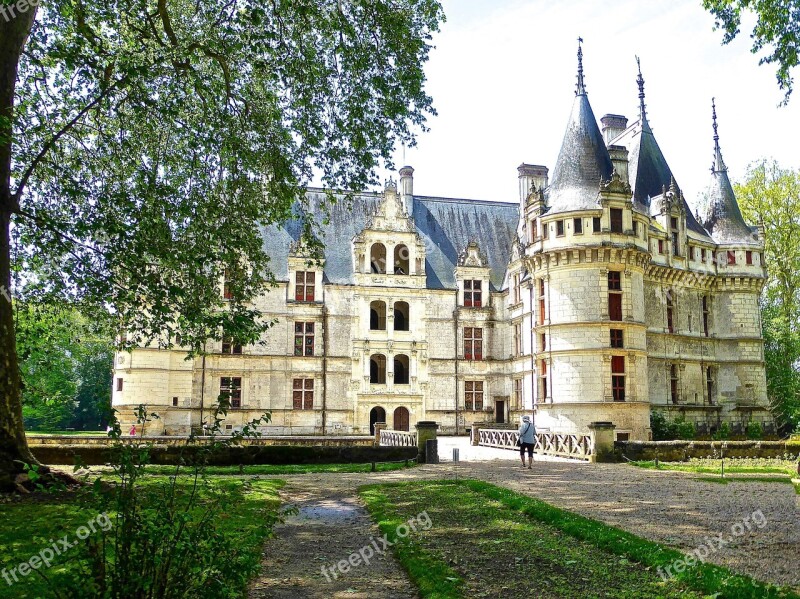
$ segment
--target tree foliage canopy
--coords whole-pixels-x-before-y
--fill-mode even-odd
[[[303,214],[304,188],[316,172],[327,186],[348,190],[361,189],[374,182],[377,168],[387,161],[396,142],[413,143],[413,132],[432,111],[422,68],[443,13],[435,0],[308,0],[96,1],[58,0],[42,4],[21,61],[14,126],[13,176],[19,207],[15,233],[21,270],[48,272],[38,285],[26,290],[72,296],[98,307],[110,307],[132,333],[130,343],[153,341],[168,345],[180,334],[185,344],[199,351],[205,338],[218,338],[223,330],[245,342],[256,340],[266,325],[246,303],[271,283],[269,259],[263,252],[260,225],[300,215],[307,240],[313,245],[314,224]],[[231,298],[223,304],[219,289],[227,271]]]
[[[784,103],[788,101],[793,89],[793,78],[790,71],[798,65],[800,46],[800,0],[703,0],[703,6],[715,16],[716,27],[724,31],[723,44],[730,43],[740,32],[742,12],[753,11],[757,17],[757,22],[750,36],[753,41],[752,50],[754,54],[766,50],[767,54],[759,60],[759,64],[777,64],[776,76],[780,89],[785,91]]]
[[[765,233],[765,250],[768,278],[762,302],[762,315],[768,391],[780,418],[791,427],[800,426],[800,171],[782,168],[776,161],[763,160],[750,165],[743,183],[735,184],[735,192],[746,221],[763,224]]]

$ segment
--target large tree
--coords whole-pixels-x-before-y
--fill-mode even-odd
[[[768,391],[781,422],[788,428],[800,425],[800,328],[800,171],[783,168],[774,161],[763,160],[750,165],[743,181],[735,185],[735,191],[746,220],[764,225],[765,249],[768,278],[762,302],[762,312]]]
[[[800,0],[703,0],[704,7],[714,15],[716,27],[724,31],[723,43],[728,45],[740,32],[742,13],[752,12],[758,18],[751,34],[753,54],[764,53],[759,60],[759,64],[777,64],[776,76],[780,89],[785,91],[784,102],[788,102],[793,86],[792,69],[797,66],[800,59]]]
[[[245,343],[257,339],[267,325],[249,301],[271,283],[268,256],[264,255],[259,225],[297,216],[306,241],[313,247],[314,223],[304,210],[304,187],[317,174],[327,187],[354,190],[372,184],[398,140],[410,145],[432,109],[422,70],[443,14],[438,0],[44,0],[38,8],[28,0],[0,5],[0,147],[0,371],[0,488],[12,488],[22,462],[34,461],[26,445],[20,406],[20,384],[10,290],[12,250],[23,287],[13,293],[64,296],[112,313],[126,330],[128,343],[171,344],[178,334],[193,351],[201,351],[205,340],[226,333]],[[227,275],[231,299],[222,301],[218,287]]]

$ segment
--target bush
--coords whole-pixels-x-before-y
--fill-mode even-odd
[[[712,436],[713,440],[728,440],[730,437],[730,429],[728,423],[723,423],[720,427]]]
[[[747,426],[746,435],[748,440],[759,440],[763,438],[763,430],[762,425],[758,422],[750,422]]]
[[[696,433],[694,424],[686,421],[682,418],[672,421],[668,420],[664,414],[660,412],[655,411],[651,412],[650,421],[654,441],[683,440],[694,440]]]
[[[244,497],[252,483],[219,484],[206,476],[205,469],[209,458],[245,437],[256,435],[254,425],[270,420],[268,415],[249,424],[231,440],[216,441],[227,406],[223,397],[215,408],[212,442],[191,453],[189,466],[175,466],[175,472],[165,480],[145,479],[145,469],[150,461],[148,444],[123,443],[119,424],[114,417],[112,425],[114,479],[104,482],[97,478],[92,493],[91,503],[110,519],[109,526],[86,540],[82,547],[78,565],[69,584],[58,589],[57,597],[100,597],[110,599],[199,599],[203,597],[227,598],[240,597],[248,581],[260,568],[258,556],[242,550],[239,536],[223,530],[227,506],[248,500]],[[277,513],[264,510],[260,531],[266,536],[278,519]],[[143,427],[156,414],[147,415],[143,405],[137,411],[137,428]]]

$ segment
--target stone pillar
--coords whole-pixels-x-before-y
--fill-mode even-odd
[[[415,425],[417,430],[418,450],[419,454],[418,458],[420,463],[428,463],[426,457],[426,442],[430,439],[437,439],[438,423],[431,421],[420,421]]]
[[[594,451],[591,462],[611,462],[615,461],[614,448],[614,429],[617,427],[611,422],[592,422],[589,426],[592,435]]]
[[[376,422],[374,425],[374,446],[380,446],[380,431],[387,429],[387,424],[383,422]]]
[[[486,424],[482,422],[480,423],[473,423],[471,426],[471,446],[478,446],[480,438],[479,432]]]

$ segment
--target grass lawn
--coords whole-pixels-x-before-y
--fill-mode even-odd
[[[761,583],[710,564],[699,564],[666,581],[658,572],[685,556],[680,552],[593,520],[554,507],[541,501],[484,482],[467,480],[459,483],[451,481],[397,483],[363,487],[360,492],[379,528],[392,540],[399,525],[425,511],[433,525],[399,540],[392,549],[426,598],[505,597],[570,598],[574,597],[655,598],[703,597],[752,598],[799,597],[790,591]]]
[[[0,569],[16,567],[52,544],[53,540],[68,536],[71,541],[75,541],[78,528],[93,520],[98,514],[97,509],[92,509],[88,494],[79,493],[59,496],[35,495],[0,504]],[[278,511],[280,503],[277,491],[285,484],[279,480],[249,480],[247,488],[242,488],[242,482],[224,478],[210,477],[210,483],[233,491],[237,497],[220,520],[222,533],[233,537],[240,551],[239,559],[245,562],[260,561],[264,543],[269,533],[262,526],[268,515]],[[34,572],[10,586],[4,578],[0,577],[0,598],[35,598],[55,596],[46,583]],[[58,588],[60,580],[67,580],[66,569],[73,567],[68,560],[75,557],[76,548],[72,548],[62,559],[58,558],[51,567],[43,571]],[[149,487],[165,481],[167,477],[149,476],[141,480],[142,484]],[[181,491],[189,489],[189,480],[180,480]]]
[[[792,483],[792,478],[798,478],[796,461],[792,460],[766,459],[739,459],[725,459],[724,471],[725,475],[722,479],[722,465],[720,459],[693,459],[687,462],[663,462],[659,461],[657,465],[654,461],[633,461],[629,464],[640,468],[714,475],[720,478],[702,477],[697,479],[702,481],[723,484],[731,482],[774,482],[788,484]],[[800,483],[794,483],[795,490],[800,496]],[[785,476],[757,476],[763,474],[773,474]],[[738,474],[748,476],[730,476]]]

